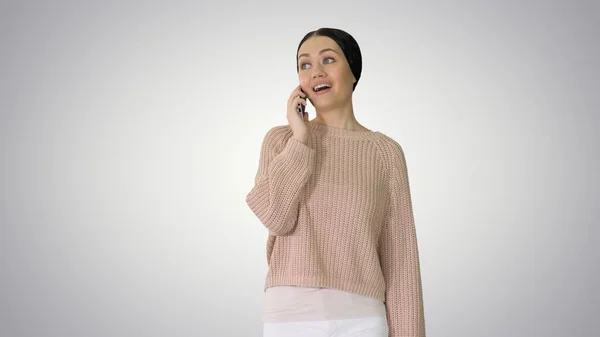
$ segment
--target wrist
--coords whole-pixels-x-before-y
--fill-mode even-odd
[[[306,145],[307,145],[308,141],[308,137],[306,136],[298,136],[294,135],[293,138]]]

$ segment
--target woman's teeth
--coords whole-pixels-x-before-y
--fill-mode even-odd
[[[317,92],[324,89],[331,88],[331,85],[327,84],[322,84],[315,86],[313,89],[313,91]]]

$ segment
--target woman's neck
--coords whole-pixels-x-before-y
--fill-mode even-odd
[[[332,115],[326,115],[317,113],[317,116],[309,122],[328,126],[336,128],[349,130],[354,131],[371,131],[360,124],[356,119],[353,114],[348,116]]]

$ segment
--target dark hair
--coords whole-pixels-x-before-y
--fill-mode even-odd
[[[299,43],[296,55],[296,61],[297,73],[299,70],[297,59],[299,50],[303,43],[311,37],[316,36],[323,36],[328,37],[335,41],[341,49],[347,60],[351,70],[356,80],[356,81],[353,85],[353,91],[358,83],[362,70],[362,58],[359,46],[355,39],[349,34],[342,30],[334,28],[321,28],[307,33]]]

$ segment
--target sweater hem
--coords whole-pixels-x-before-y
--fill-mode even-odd
[[[358,284],[343,280],[328,277],[318,276],[268,276],[265,281],[264,292],[268,287],[281,286],[321,287],[326,288],[330,288],[348,292],[376,299],[385,302],[385,289],[374,289],[372,285],[366,284]]]

